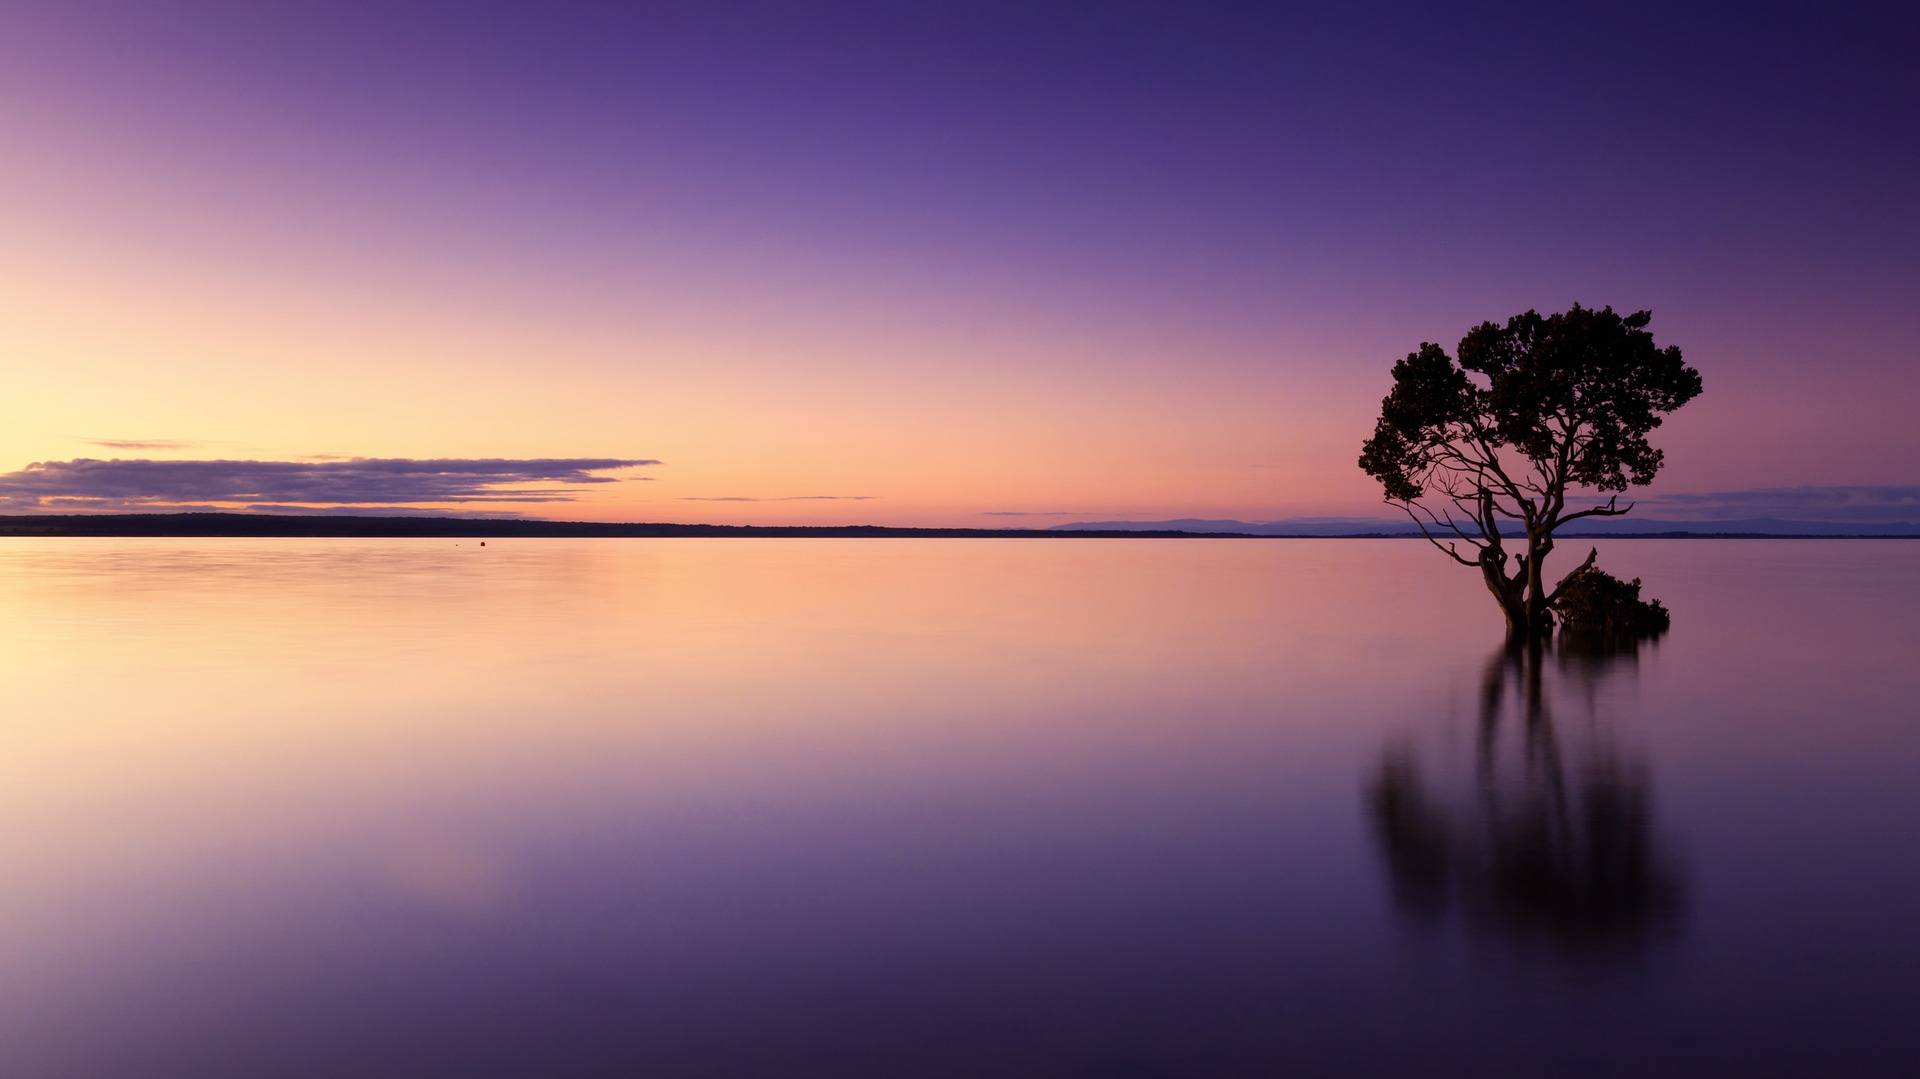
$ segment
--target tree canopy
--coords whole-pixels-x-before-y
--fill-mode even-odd
[[[1466,333],[1452,357],[1438,344],[1426,343],[1393,366],[1393,385],[1358,464],[1380,482],[1388,501],[1405,509],[1431,541],[1457,561],[1481,569],[1514,629],[1540,629],[1552,596],[1540,581],[1540,567],[1557,528],[1578,518],[1624,514],[1616,493],[1650,482],[1663,464],[1663,453],[1648,440],[1663,418],[1701,393],[1703,381],[1675,346],[1659,347],[1649,331],[1650,311],[1619,315],[1610,306],[1596,310],[1578,305],[1548,316],[1530,310],[1499,324],[1488,321]],[[1567,494],[1584,489],[1615,494],[1606,503],[1568,510]],[[1510,575],[1503,532],[1524,535],[1526,550]]]

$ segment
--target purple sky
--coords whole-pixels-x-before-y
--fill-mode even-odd
[[[10,5],[0,37],[0,129],[18,166],[0,187],[26,238],[0,266],[28,318],[7,347],[33,362],[46,419],[0,441],[0,470],[85,455],[79,438],[244,444],[263,457],[658,458],[668,462],[605,512],[764,513],[922,522],[1082,504],[1153,516],[1359,511],[1375,496],[1351,463],[1396,356],[1484,319],[1578,302],[1655,310],[1655,336],[1686,348],[1708,391],[1664,432],[1670,492],[1913,481],[1920,393],[1920,218],[1915,27],[1894,8],[1459,8],[980,5],[31,4]],[[144,386],[157,363],[184,377]],[[823,490],[869,498],[803,500]]]

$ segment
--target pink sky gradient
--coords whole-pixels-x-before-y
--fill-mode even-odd
[[[0,34],[1,344],[13,407],[0,432],[0,471],[77,458],[649,458],[648,481],[596,484],[566,505],[517,506],[543,516],[609,520],[990,525],[999,511],[1069,511],[1107,519],[1375,513],[1378,493],[1353,464],[1395,360],[1425,339],[1451,344],[1475,321],[1577,302],[1654,310],[1656,338],[1682,346],[1708,390],[1664,429],[1665,491],[1910,482],[1920,443],[1914,144],[1885,127],[1910,84],[1866,27],[1828,27],[1784,74],[1770,63],[1792,26],[1733,41],[1707,26],[1665,23],[1625,70],[1591,85],[1584,55],[1558,68],[1448,77],[1422,90],[1382,77],[1469,28],[1239,27],[1108,21],[1034,27],[1014,46],[988,30],[877,17],[775,30],[690,13],[488,21],[425,8],[393,25],[317,8],[199,9],[165,20],[143,10],[24,6]],[[101,447],[111,440],[178,442],[156,450]]]

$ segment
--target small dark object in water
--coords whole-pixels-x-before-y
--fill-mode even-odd
[[[1561,636],[1600,642],[1626,641],[1657,637],[1670,627],[1670,614],[1659,600],[1640,600],[1641,580],[1623,581],[1595,567],[1587,566],[1568,576],[1552,603],[1559,618]]]
[[[483,547],[487,545],[485,541],[480,541],[479,546]],[[1636,583],[1637,585],[1637,580]]]

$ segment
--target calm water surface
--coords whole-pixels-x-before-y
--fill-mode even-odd
[[[0,555],[0,1075],[38,1077],[374,1076],[1920,1074],[1920,657],[1920,542],[1602,541],[1601,565],[1646,580],[1676,613],[1673,633],[1627,657],[1498,656],[1495,611],[1471,575],[1412,541],[738,541],[6,540]]]

